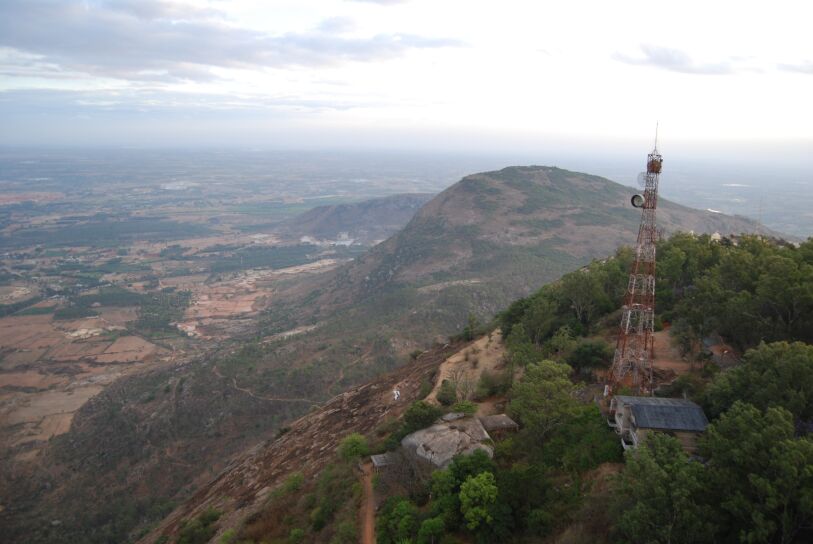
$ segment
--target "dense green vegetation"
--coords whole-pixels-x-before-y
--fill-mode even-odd
[[[687,347],[696,346],[705,335],[716,332],[741,349],[753,348],[762,341],[793,340],[813,342],[813,238],[797,247],[746,236],[739,239],[736,245],[728,239],[716,244],[707,236],[678,234],[658,245],[657,290],[657,310],[662,320],[674,323]],[[631,252],[625,249],[606,262],[595,262],[583,270],[564,275],[560,281],[547,285],[532,296],[514,302],[500,317],[499,321],[506,335],[510,335],[515,325],[524,325],[521,337],[541,347],[566,325],[576,336],[586,336],[603,325],[603,318],[620,306],[626,285],[626,278],[632,257]]]
[[[511,365],[504,376],[485,376],[483,386],[489,394],[502,387],[510,399],[508,411],[521,425],[519,434],[497,443],[493,460],[479,453],[456,459],[449,468],[434,472],[428,490],[390,499],[378,515],[379,542],[507,542],[535,542],[570,525],[582,527],[578,542],[666,543],[695,542],[808,542],[813,515],[813,440],[808,433],[813,426],[813,346],[809,345],[813,328],[813,241],[797,247],[751,238],[715,243],[705,236],[677,235],[659,245],[661,265],[658,274],[659,312],[673,324],[673,338],[689,357],[702,357],[701,339],[714,332],[745,351],[741,364],[720,373],[711,362],[702,370],[684,377],[662,393],[687,393],[704,407],[712,423],[699,443],[699,460],[688,455],[674,437],[656,434],[642,447],[625,455],[625,466],[597,511],[588,481],[591,470],[607,462],[621,460],[620,446],[595,407],[576,400],[577,382],[590,379],[590,370],[610,364],[612,349],[598,334],[614,327],[631,256],[625,249],[606,262],[596,262],[511,305],[498,319],[507,337]],[[509,383],[516,364],[526,369],[519,383]],[[444,393],[450,402],[454,393],[448,385]]]
[[[588,486],[584,485],[584,475],[601,464],[621,460],[621,446],[594,406],[582,403],[574,395],[577,386],[571,380],[572,368],[550,359],[527,364],[523,378],[509,389],[509,412],[523,427],[519,433],[497,443],[493,460],[480,450],[471,455],[457,457],[447,469],[435,471],[426,489],[417,491],[410,497],[394,497],[389,499],[377,517],[377,542],[394,544],[408,541],[417,543],[456,542],[454,535],[479,542],[536,541],[567,525],[577,513]],[[417,402],[409,409],[419,413],[426,412],[425,403]]]
[[[657,301],[665,320],[684,319],[687,325],[686,334],[696,341],[713,330],[741,349],[757,346],[761,341],[797,340],[813,343],[813,238],[797,248],[749,237],[741,238],[736,246],[729,243],[708,243],[708,238],[678,235],[659,246],[658,284]]]

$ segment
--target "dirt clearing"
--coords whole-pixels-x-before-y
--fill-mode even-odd
[[[653,365],[655,369],[661,370],[672,371],[678,376],[689,372],[692,368],[691,363],[683,359],[678,349],[672,344],[670,335],[668,329],[653,333],[654,345],[654,358]]]
[[[475,392],[481,375],[485,372],[495,372],[504,365],[505,348],[503,343],[501,331],[496,328],[492,333],[483,337],[467,346],[444,361],[439,369],[435,385],[431,393],[427,396],[426,400],[437,404],[437,395],[444,380],[448,380],[455,384],[460,398],[469,399]]]

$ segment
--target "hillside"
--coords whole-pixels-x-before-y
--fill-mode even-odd
[[[425,395],[425,384],[434,384],[438,368],[448,358],[465,347],[466,343],[459,342],[437,347],[424,353],[412,364],[351,389],[332,399],[322,407],[290,424],[282,435],[258,445],[233,460],[214,478],[203,486],[147,536],[142,542],[153,542],[161,535],[176,535],[182,522],[196,517],[209,508],[215,508],[224,513],[219,524],[224,528],[238,526],[268,503],[269,497],[293,473],[300,473],[308,480],[313,480],[331,460],[340,440],[352,432],[368,433],[398,419],[410,404]],[[400,398],[395,400],[392,393],[393,388],[399,388]]]
[[[78,412],[70,431],[50,443],[36,466],[16,480],[3,482],[5,510],[0,517],[16,536],[32,542],[58,542],[65,535],[82,535],[85,542],[116,541],[161,517],[171,501],[182,500],[227,464],[229,457],[272,437],[286,422],[307,412],[311,407],[406,363],[408,354],[462,331],[470,314],[486,320],[518,298],[580,266],[613,253],[620,245],[634,242],[639,214],[627,205],[633,189],[593,176],[547,167],[514,167],[465,178],[427,203],[400,232],[355,261],[332,270],[279,284],[270,308],[245,337],[221,342],[219,350],[195,361],[131,377],[116,384]],[[756,226],[748,220],[692,210],[663,201],[660,219],[666,230],[751,232]],[[58,531],[48,526],[52,519],[60,522]]]
[[[295,307],[297,298],[307,296],[313,303],[304,308],[307,318],[321,319],[340,308],[352,308],[384,298],[409,296],[413,318],[416,306],[428,309],[422,317],[440,326],[438,334],[461,328],[468,312],[486,319],[511,301],[587,262],[610,255],[620,246],[634,243],[640,214],[628,204],[635,190],[596,176],[545,166],[514,167],[468,176],[430,200],[401,231],[360,258],[320,278],[291,290]],[[657,222],[666,234],[678,231],[737,233],[756,231],[755,221],[693,209],[660,199]]]
[[[628,255],[565,274],[562,280],[516,302],[498,319],[501,330],[511,330],[506,348],[498,331],[469,344],[459,343],[434,349],[417,357],[413,364],[334,398],[322,409],[296,421],[284,435],[245,454],[164,521],[145,541],[183,542],[183,529],[213,511],[220,517],[210,533],[216,539],[236,536],[240,542],[284,541],[288,533],[308,542],[354,542],[362,526],[353,519],[359,508],[358,493],[338,492],[335,482],[340,479],[348,489],[361,475],[356,469],[359,453],[341,463],[335,453],[342,438],[356,432],[367,436],[374,451],[397,450],[398,441],[384,439],[388,435],[405,436],[394,422],[406,404],[423,397],[434,403],[447,377],[457,400],[475,400],[482,411],[508,398],[508,411],[523,427],[515,436],[497,436],[494,461],[461,462],[445,473],[462,481],[468,469],[495,474],[498,491],[485,523],[465,526],[457,515],[458,503],[442,496],[450,488],[427,483],[408,484],[410,468],[383,469],[374,492],[378,505],[376,530],[380,542],[396,542],[420,534],[441,513],[443,521],[431,534],[452,533],[462,541],[507,542],[546,535],[546,543],[640,541],[654,532],[665,536],[655,541],[715,542],[729,541],[741,531],[786,534],[786,542],[808,542],[812,513],[805,492],[813,466],[813,445],[803,429],[813,416],[813,357],[811,345],[776,340],[809,341],[813,294],[801,292],[813,279],[811,241],[797,247],[746,236],[713,243],[709,237],[678,235],[659,244],[666,266],[659,267],[658,282],[662,287],[661,314],[676,322],[671,333],[676,345],[656,344],[656,364],[681,344],[687,351],[659,375],[660,396],[689,396],[703,405],[712,423],[699,452],[716,462],[691,464],[676,438],[657,434],[654,449],[638,448],[640,457],[622,456],[620,444],[592,400],[601,397],[602,372],[612,356],[610,340],[618,319],[607,320],[621,302]],[[726,339],[747,352],[735,351],[725,371],[701,353],[699,337],[684,345],[677,339],[710,323],[693,310],[713,293],[718,297],[704,313]],[[592,285],[594,309],[588,316],[577,314],[563,285]],[[689,503],[660,500],[662,490],[686,484],[686,465],[695,481],[684,489],[694,497]],[[727,322],[730,305],[745,302],[752,321]],[[736,487],[743,509],[712,496]],[[793,479],[778,477],[772,456],[782,456]],[[766,451],[765,436],[780,434],[783,446]],[[764,500],[766,486],[788,501],[771,503]],[[699,504],[711,514],[705,526],[695,510]],[[730,453],[731,449],[748,450],[762,462]],[[777,292],[764,289],[767,284],[777,286],[776,273],[786,276]],[[321,516],[327,500],[340,501],[325,518]],[[790,323],[783,302],[799,314]],[[399,400],[390,394],[396,387],[404,394]],[[402,430],[415,406],[400,420]],[[662,478],[657,489],[652,487],[653,478]],[[748,268],[730,266],[748,261]],[[786,507],[795,514],[781,515]],[[609,478],[620,473],[624,480]]]
[[[372,244],[390,237],[402,228],[433,195],[426,193],[394,195],[356,203],[319,206],[303,213],[285,222],[280,229],[283,235],[296,237],[307,236],[320,240],[337,240],[343,233],[348,239],[364,245]]]

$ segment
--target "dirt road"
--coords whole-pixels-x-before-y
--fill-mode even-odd
[[[668,329],[653,333],[654,341],[654,358],[653,365],[655,369],[664,370],[671,370],[678,376],[686,373],[690,371],[692,366],[689,362],[683,359],[678,349],[672,344]]]
[[[362,467],[363,500],[360,513],[362,530],[361,535],[361,544],[375,544],[375,504],[373,492],[373,472],[371,463],[365,463]]]

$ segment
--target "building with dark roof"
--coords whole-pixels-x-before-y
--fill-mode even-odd
[[[649,397],[636,397],[619,395],[612,398],[610,409],[613,416],[609,423],[621,437],[621,442],[625,449],[636,447],[645,440],[647,434],[653,432],[662,432],[676,437],[688,453],[696,452],[696,439],[708,427],[708,421],[701,407],[695,403],[685,399]]]
[[[504,413],[495,415],[483,416],[479,418],[483,426],[490,436],[495,439],[499,439],[508,434],[509,433],[517,431],[519,427],[517,423]]]
[[[393,454],[389,453],[371,455],[371,461],[375,472],[379,472],[384,469],[393,465],[395,462]]]

